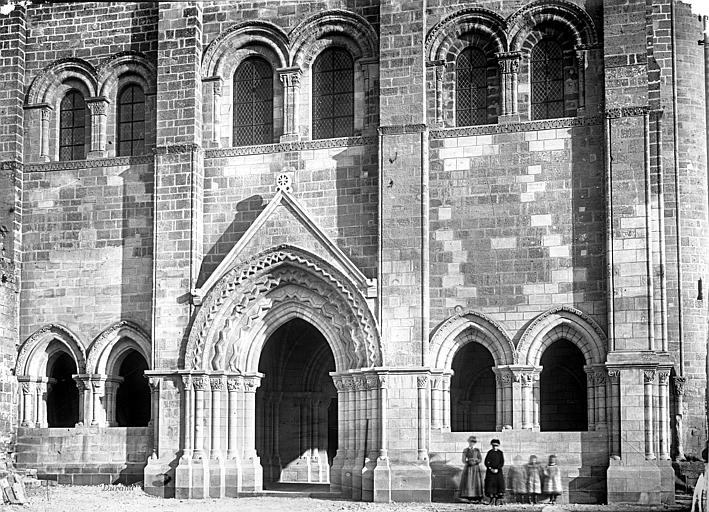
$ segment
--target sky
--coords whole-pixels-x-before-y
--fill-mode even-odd
[[[689,2],[692,6],[693,12],[698,14],[705,15],[709,16],[709,0],[690,0]]]

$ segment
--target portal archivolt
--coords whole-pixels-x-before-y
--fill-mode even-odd
[[[293,318],[301,318],[313,324],[325,337],[333,352],[337,371],[382,365],[379,338],[374,318],[360,290],[341,273],[317,257],[295,248],[282,248],[258,256],[228,272],[208,294],[195,320],[185,352],[185,369],[202,371],[257,372],[261,348],[276,328]]]

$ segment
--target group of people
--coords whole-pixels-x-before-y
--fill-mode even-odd
[[[500,439],[492,439],[490,449],[483,460],[481,452],[476,446],[477,438],[472,435],[468,440],[469,446],[463,450],[462,459],[464,466],[459,488],[459,499],[481,504],[484,496],[489,499],[489,504],[501,504],[506,488],[502,469],[504,465],[504,455],[500,448]],[[512,492],[518,499],[535,504],[542,494],[548,495],[551,504],[555,503],[558,496],[562,495],[562,485],[560,472],[555,455],[550,455],[547,467],[543,467],[539,464],[536,455],[532,455],[525,466],[513,466],[509,473],[509,481]],[[483,478],[482,462],[485,468],[485,474]]]

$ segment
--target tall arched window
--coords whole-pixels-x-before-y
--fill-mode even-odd
[[[60,106],[60,126],[59,149],[59,159],[60,161],[85,159],[85,152],[86,138],[89,126],[89,122],[87,122],[87,110],[83,95],[76,90],[70,90],[62,100]]]
[[[354,131],[354,65],[352,57],[347,51],[337,48],[330,48],[321,53],[315,61],[313,67],[313,138],[317,139],[352,136]]]
[[[129,85],[122,90],[118,97],[118,132],[117,155],[122,156],[138,155],[145,153],[145,96],[141,87],[137,85]]]
[[[273,71],[268,62],[259,58],[248,58],[237,69],[234,76],[234,126],[233,145],[238,146],[273,143]]]
[[[559,44],[549,39],[543,39],[532,49],[531,56],[531,111],[532,119],[543,119],[563,117],[565,113],[564,98],[564,62],[562,49]]]
[[[456,125],[461,126],[479,125],[487,123],[487,101],[488,97],[487,80],[487,64],[485,54],[477,48],[468,47],[458,57],[456,61]]]

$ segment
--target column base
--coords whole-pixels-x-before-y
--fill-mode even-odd
[[[143,479],[144,491],[148,494],[159,497],[166,498],[170,498],[175,497],[176,483],[176,471],[171,464],[166,461],[155,458],[149,458],[146,466],[143,471]]]
[[[257,456],[243,460],[242,461],[242,492],[261,492],[263,489],[263,469],[260,462],[260,458]]]
[[[225,469],[224,462],[221,457],[209,460],[209,498],[220,498],[225,497]]]
[[[238,459],[229,459],[224,462],[225,496],[228,497],[238,497],[238,493],[242,492],[242,472],[241,461]]]
[[[674,505],[674,472],[669,461],[649,461],[645,464],[637,465],[623,465],[621,460],[612,460],[607,472],[607,504],[615,504],[626,503],[648,505]]]
[[[330,469],[330,488],[331,492],[342,492],[342,472],[344,461],[338,453],[333,460],[333,464]]]
[[[362,479],[363,467],[358,464],[357,461],[362,459],[360,457],[356,457],[353,467],[350,468],[352,475],[352,479],[351,483],[352,489],[352,500],[358,501],[362,500]]]
[[[353,476],[352,467],[353,463],[352,459],[347,458],[344,462],[342,467],[340,480],[341,484],[341,489],[342,497],[347,499],[351,499],[353,491],[352,488],[352,482]]]
[[[192,499],[192,461],[191,457],[182,457],[179,462],[177,467],[175,470],[175,497],[178,499]]]
[[[431,502],[431,470],[427,461],[406,463],[390,462],[385,471],[378,461],[374,473],[374,501],[387,501],[402,502]],[[388,490],[382,486],[389,485]]]
[[[379,502],[388,503],[392,501],[391,491],[392,487],[391,470],[388,459],[379,457],[376,462],[376,465],[373,472],[373,502]]]
[[[324,457],[321,455],[311,459],[310,483],[317,483],[328,484],[330,483],[329,474],[329,466],[327,460],[327,456]]]
[[[367,458],[361,474],[361,500],[365,502],[370,502],[374,501],[374,473],[377,463],[376,459]]]

